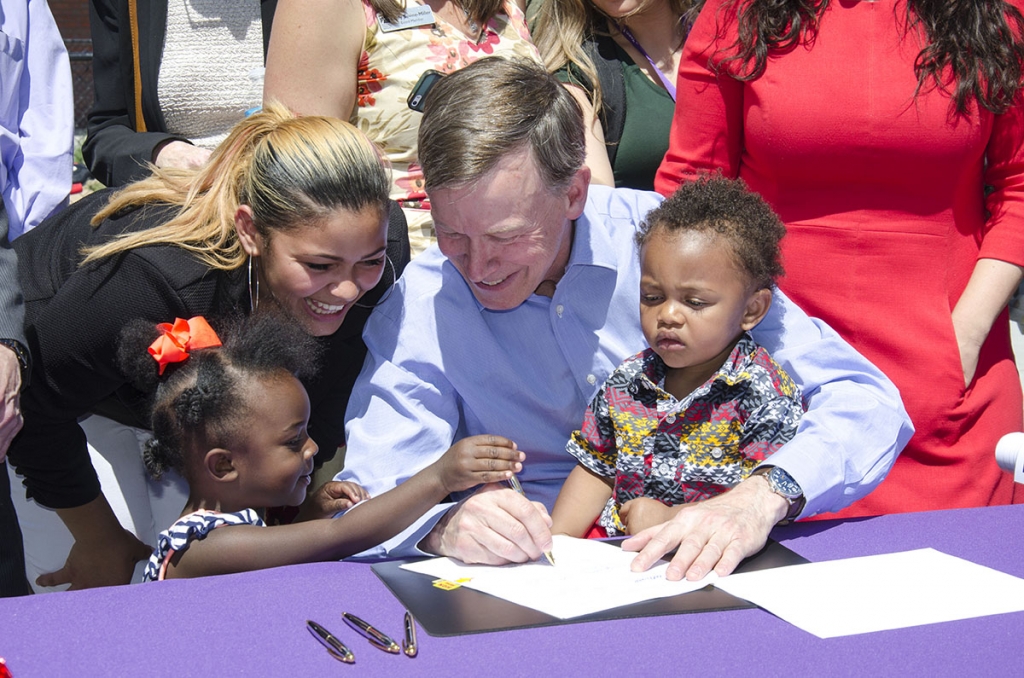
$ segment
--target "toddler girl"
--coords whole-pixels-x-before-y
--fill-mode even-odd
[[[484,483],[504,480],[520,469],[524,456],[511,441],[495,436],[477,436],[461,440],[436,462],[393,490],[368,500],[362,488],[352,483],[330,483],[320,490],[329,498],[340,496],[328,513],[288,525],[266,527],[257,512],[266,507],[302,504],[306,497],[317,446],[308,433],[309,398],[297,377],[312,369],[315,356],[314,340],[293,324],[262,308],[258,314],[222,327],[223,342],[201,316],[156,327],[143,322],[126,328],[118,350],[122,368],[143,386],[146,380],[159,379],[152,411],[153,438],[145,452],[146,467],[156,475],[171,467],[189,482],[190,495],[181,518],[163,533],[143,575],[146,581],[237,572],[304,562],[337,559],[360,552],[398,533],[446,495]],[[337,519],[320,519],[355,503],[361,503]],[[328,502],[309,502],[327,509]]]

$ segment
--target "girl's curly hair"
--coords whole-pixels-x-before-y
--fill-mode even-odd
[[[153,438],[146,446],[143,457],[147,470],[156,478],[170,468],[189,478],[188,460],[190,452],[225,446],[244,423],[246,410],[243,388],[245,380],[274,378],[288,373],[297,377],[310,376],[315,369],[319,351],[315,340],[280,311],[263,308],[251,317],[234,316],[212,324],[222,342],[222,347],[194,350],[184,362],[169,365],[162,377],[158,375],[158,365],[145,349],[159,334],[154,323],[140,319],[129,324],[122,330],[118,345],[118,360],[121,370],[138,389],[153,393],[151,405],[151,423]]]

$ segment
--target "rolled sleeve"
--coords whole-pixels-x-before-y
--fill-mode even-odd
[[[1005,114],[994,116],[992,134],[987,148],[986,157],[988,163],[984,182],[993,189],[986,197],[986,206],[989,216],[979,254],[979,258],[995,259],[1024,267],[1024,105],[1018,95],[1015,104]]]
[[[810,318],[779,290],[768,316],[751,333],[801,387],[808,407],[801,420],[796,437],[771,456],[771,463],[783,468],[799,483],[805,494],[806,504],[800,517],[839,510],[870,493],[884,478],[914,431],[895,385],[878,369],[849,345],[823,321]]]

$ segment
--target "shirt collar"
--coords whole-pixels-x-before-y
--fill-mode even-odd
[[[744,372],[749,359],[757,351],[757,346],[748,332],[744,332],[723,364],[707,381],[695,390],[692,394],[701,394],[710,389],[711,385],[718,381],[723,381],[729,385],[745,379]],[[662,359],[651,347],[641,353],[641,379],[647,387],[657,392],[665,392],[659,385],[666,375],[667,367]]]
[[[613,241],[609,232],[615,222],[607,210],[599,207],[608,203],[607,197],[599,197],[602,192],[614,190],[605,186],[590,185],[587,200],[583,213],[575,222],[572,248],[567,269],[579,265],[589,265],[602,267],[614,270],[618,269],[618,259],[617,246]]]

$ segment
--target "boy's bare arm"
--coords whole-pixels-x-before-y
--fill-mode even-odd
[[[597,475],[578,463],[571,472],[561,490],[554,507],[552,515],[553,524],[551,530],[552,534],[565,534],[575,537],[582,537],[598,518],[607,502],[612,495],[611,479]]]

